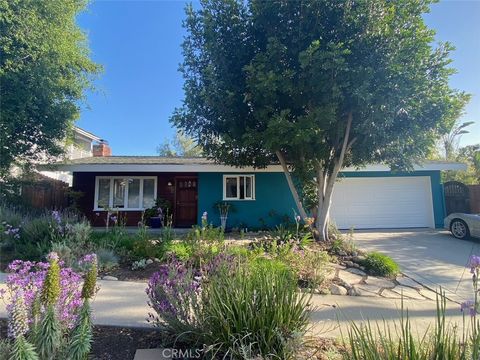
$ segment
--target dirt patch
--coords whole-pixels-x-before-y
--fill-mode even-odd
[[[113,270],[106,272],[102,272],[99,276],[115,276],[118,280],[127,281],[148,281],[152,275],[156,272],[160,270],[162,263],[154,262],[148,265],[143,269],[131,270],[131,264],[123,263],[117,268]]]
[[[116,327],[108,326],[94,326],[94,334],[91,354],[89,358],[96,360],[129,360],[133,359],[137,349],[155,348],[160,347],[160,341],[161,337],[157,330],[153,329]],[[0,338],[5,338],[7,335],[7,321],[4,319],[0,319]]]

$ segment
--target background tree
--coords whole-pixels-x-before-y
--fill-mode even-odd
[[[474,123],[473,121],[462,123],[455,123],[449,132],[443,135],[439,141],[437,146],[428,157],[433,160],[442,160],[462,162],[467,165],[467,170],[457,171],[450,170],[442,172],[442,179],[444,182],[451,181],[458,181],[467,184],[480,184],[480,144],[459,147],[459,143],[462,135],[469,133],[468,127]]]
[[[294,199],[302,217],[306,217],[308,210],[316,216],[315,226],[321,238],[326,240],[328,217],[334,185],[341,169],[346,166],[360,167],[370,163],[384,162],[394,169],[411,169],[414,163],[422,161],[439,136],[451,128],[468,99],[468,95],[450,88],[448,81],[454,70],[449,67],[451,46],[447,43],[434,46],[434,32],[426,27],[422,15],[429,10],[429,1],[398,0],[393,2],[382,0],[341,1],[235,0],[204,0],[199,11],[187,6],[187,17],[184,24],[187,32],[183,45],[184,61],[181,68],[185,81],[184,106],[176,110],[172,118],[174,124],[199,140],[207,156],[229,165],[263,167],[275,161],[281,164]],[[314,183],[315,201],[311,209],[304,208],[303,189]]]
[[[201,147],[197,144],[195,140],[187,136],[181,131],[177,131],[173,140],[165,139],[163,143],[157,147],[157,152],[159,156],[174,157],[201,157],[203,153]]]
[[[441,145],[443,149],[444,155],[445,160],[454,160],[458,152],[459,142],[462,135],[469,133],[468,126],[469,126],[475,123],[471,121],[459,124],[455,124],[451,130],[442,136],[441,141]]]
[[[79,114],[79,101],[83,99],[84,90],[91,86],[91,77],[101,69],[90,60],[86,37],[76,23],[76,17],[86,6],[86,0],[0,0],[0,179],[5,178],[13,164],[23,165],[47,156],[58,156],[63,150],[61,145]]]

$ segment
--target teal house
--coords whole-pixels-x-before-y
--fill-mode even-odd
[[[97,151],[98,156],[77,159],[55,165],[56,170],[70,172],[73,176],[73,190],[83,193],[77,204],[94,226],[104,226],[106,217],[113,211],[122,215],[128,225],[135,226],[141,221],[145,209],[153,207],[158,199],[170,204],[169,213],[175,227],[190,227],[201,222],[202,216],[206,216],[209,223],[220,226],[220,215],[217,204],[225,201],[231,205],[227,219],[227,228],[240,228],[252,230],[274,226],[288,218],[292,220],[297,211],[281,167],[274,164],[265,169],[236,168],[215,163],[203,158],[171,158],[148,156],[104,156],[108,151]],[[441,182],[441,170],[464,170],[464,164],[430,161],[416,167],[413,172],[392,172],[384,165],[373,165],[360,169],[344,169],[335,185],[330,216],[340,229],[442,228],[445,213],[443,190]]]

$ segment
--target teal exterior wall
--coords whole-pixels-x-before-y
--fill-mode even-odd
[[[229,203],[233,204],[234,210],[229,213],[227,227],[236,227],[254,229],[278,225],[286,216],[293,221],[294,211],[298,212],[283,173],[261,173],[255,173],[255,200],[228,200]],[[198,173],[198,223],[201,224],[201,216],[205,210],[208,214],[208,221],[216,226],[220,225],[219,213],[214,204],[223,199],[223,175],[228,173]],[[390,172],[360,172],[346,172],[339,175],[346,177],[385,177],[408,176],[429,176],[431,181],[432,196],[434,211],[435,226],[439,228],[443,227],[444,209],[444,200],[440,174],[440,171]]]

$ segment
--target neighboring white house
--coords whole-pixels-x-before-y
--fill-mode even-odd
[[[60,161],[77,159],[82,158],[86,158],[94,156],[94,146],[98,144],[106,144],[106,141],[96,135],[78,127],[74,127],[74,131],[73,138],[65,142],[65,154],[58,160]],[[73,180],[71,172],[63,171],[40,171],[41,174],[50,178],[63,181],[71,185]]]

